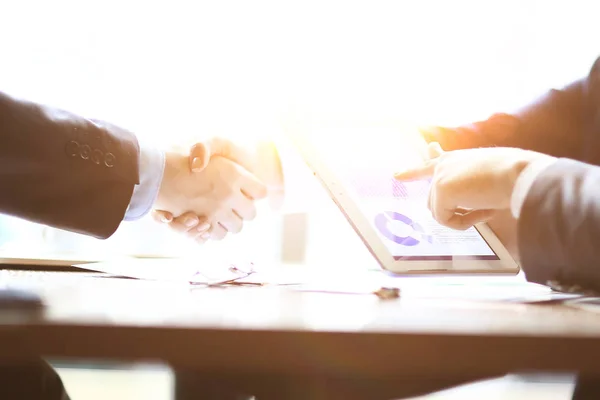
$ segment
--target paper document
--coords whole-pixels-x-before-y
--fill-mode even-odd
[[[203,285],[214,285],[232,282],[261,285],[272,284],[297,284],[304,281],[302,275],[297,269],[292,270],[283,268],[274,269],[265,267],[257,269],[252,262],[239,262],[233,263],[220,260],[170,259],[153,259],[126,258],[90,264],[79,265],[79,267],[96,271],[108,273],[114,275],[146,280]]]
[[[296,286],[294,290],[314,292],[358,294],[369,294],[383,287],[400,288],[400,299],[410,300],[427,299],[448,299],[481,302],[540,303],[567,300],[582,297],[578,294],[564,293],[554,291],[548,287],[526,281],[524,275],[512,276],[465,276],[399,277],[376,271],[367,273],[328,275],[323,275],[318,279],[307,280],[305,284]]]
[[[367,294],[372,293],[383,287],[400,289],[400,299],[451,299],[455,300],[530,303],[557,301],[578,298],[582,295],[556,292],[545,286],[527,282],[523,275],[515,276],[451,276],[419,277],[398,277],[379,271],[370,271],[349,273],[324,269],[311,268],[301,265],[255,266],[251,263],[232,264],[222,261],[217,261],[178,259],[147,259],[128,258],[103,262],[79,265],[80,267],[119,276],[148,280],[178,283],[188,285],[215,285],[231,281],[252,285],[281,285],[293,291],[356,294]]]
[[[127,258],[96,263],[80,265],[79,267],[111,274],[139,279],[196,284],[217,284],[244,278],[250,275],[254,272],[252,263],[242,264],[222,263],[204,263],[195,260],[175,259],[145,259]]]

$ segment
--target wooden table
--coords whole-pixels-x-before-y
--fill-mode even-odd
[[[426,377],[446,377],[451,381],[529,370],[546,371],[579,371],[594,375],[600,372],[600,314],[561,306],[504,304],[402,298],[384,301],[369,295],[348,295],[296,292],[288,289],[275,287],[209,289],[123,279],[94,278],[81,276],[63,280],[49,280],[33,283],[44,296],[48,307],[39,315],[18,315],[0,312],[0,359],[6,360],[25,355],[41,355],[45,357],[128,360],[161,360],[174,365],[217,374],[262,377],[274,382],[285,377],[328,380],[398,381],[400,376],[411,382]]]

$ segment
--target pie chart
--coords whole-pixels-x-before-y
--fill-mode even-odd
[[[403,246],[416,246],[423,240],[431,243],[433,242],[433,238],[425,232],[421,226],[410,218],[400,213],[392,211],[388,211],[378,214],[375,218],[375,225],[381,234],[390,241]],[[393,221],[397,221],[406,225],[412,229],[412,233],[408,236],[400,236],[395,233],[389,228]]]

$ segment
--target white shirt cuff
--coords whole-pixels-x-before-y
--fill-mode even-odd
[[[520,173],[515,184],[511,198],[511,212],[514,218],[518,219],[520,215],[523,205],[531,187],[539,175],[546,169],[557,161],[556,158],[548,156],[532,162]]]
[[[134,191],[124,218],[125,221],[132,221],[140,219],[150,211],[158,195],[164,172],[165,160],[165,156],[163,152],[151,146],[140,144],[139,170],[140,172],[140,183],[134,187]]]

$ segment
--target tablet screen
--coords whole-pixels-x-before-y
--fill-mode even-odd
[[[407,145],[388,144],[383,140],[380,145],[373,146],[362,142],[345,142],[343,148],[339,148],[339,142],[333,135],[327,142],[323,135],[317,142],[322,143],[317,148],[348,194],[368,220],[395,260],[426,261],[435,261],[463,259],[468,260],[500,260],[497,255],[475,227],[460,231],[447,228],[441,225],[434,220],[427,206],[430,181],[400,182],[393,179],[393,173],[403,168],[418,165],[423,162],[422,154]],[[338,146],[334,151],[336,141]]]
[[[464,231],[450,229],[441,225],[435,221],[427,207],[429,182],[398,182],[392,179],[374,179],[361,173],[347,178],[345,186],[352,195],[361,212],[365,215],[395,260],[449,260],[462,259],[485,260],[498,260],[499,258],[476,229],[472,227]]]

